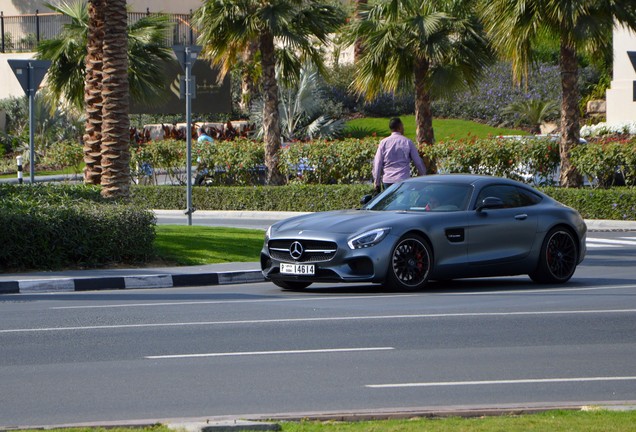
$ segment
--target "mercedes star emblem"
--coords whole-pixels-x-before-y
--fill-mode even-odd
[[[299,260],[301,257],[303,253],[303,247],[301,243],[297,241],[294,241],[290,246],[290,256],[295,260]]]

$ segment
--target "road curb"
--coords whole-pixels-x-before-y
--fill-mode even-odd
[[[190,274],[145,274],[111,277],[86,277],[68,278],[18,279],[10,281],[0,281],[0,294],[10,294],[60,292],[67,292],[128,289],[171,288],[205,285],[224,285],[246,283],[263,282],[264,278],[260,270],[249,270],[245,271],[233,271]]]
[[[280,423],[308,421],[329,422],[347,422],[393,420],[418,418],[441,419],[451,417],[471,418],[478,417],[490,417],[510,415],[530,415],[555,410],[582,411],[604,410],[613,411],[636,411],[636,400],[616,401],[537,402],[501,404],[497,406],[487,405],[457,405],[422,407],[382,408],[353,410],[275,413],[212,416],[191,418],[163,418],[64,424],[60,425],[20,426],[17,430],[28,429],[78,428],[96,427],[105,428],[138,428],[164,425],[173,430],[189,432],[227,432],[266,430],[264,431],[281,430]]]

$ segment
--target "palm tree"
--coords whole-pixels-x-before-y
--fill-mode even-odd
[[[302,140],[309,140],[317,138],[331,139],[339,136],[344,128],[344,120],[331,118],[322,111],[324,98],[320,88],[320,76],[312,65],[305,65],[301,70],[299,79],[297,83],[285,83],[279,87],[279,113],[281,117],[281,137],[287,141]],[[257,124],[262,123],[262,101],[257,101],[254,105],[251,120]],[[257,138],[262,137],[263,132],[262,128],[255,133]]]
[[[278,154],[281,144],[281,136],[278,93],[278,83],[276,73],[277,61],[285,79],[293,79],[299,75],[302,63],[308,58],[322,70],[323,66],[322,53],[314,44],[326,44],[329,34],[333,32],[344,22],[345,14],[340,7],[318,0],[204,0],[202,5],[194,14],[194,22],[200,32],[198,41],[204,47],[203,55],[221,67],[221,78],[230,71],[240,55],[252,41],[257,41],[260,58],[263,99],[263,124],[265,148],[265,164],[268,170],[267,180],[268,184],[281,184],[285,181],[278,168]],[[275,46],[284,48],[276,52]]]
[[[599,51],[606,50],[611,42],[612,28],[616,22],[636,32],[636,9],[630,1],[598,0],[489,0],[482,3],[481,10],[488,31],[500,51],[512,60],[513,73],[518,83],[527,77],[533,54],[532,47],[541,36],[554,35],[560,42],[560,58],[562,99],[561,105],[560,174],[560,184],[564,187],[576,187],[582,185],[582,178],[570,161],[570,152],[579,143],[580,133],[578,73],[577,53],[583,50]]]
[[[541,134],[541,124],[550,118],[554,118],[559,112],[559,103],[553,100],[531,99],[529,100],[518,101],[509,105],[502,110],[502,114],[513,115],[517,117],[520,123],[530,124],[531,128],[531,133],[536,134]]]
[[[385,0],[366,7],[361,3],[360,20],[353,21],[348,33],[350,43],[362,38],[365,49],[358,63],[359,71],[353,85],[370,100],[382,91],[396,92],[415,89],[415,112],[418,143],[432,144],[434,140],[432,121],[431,101],[433,97],[447,96],[475,85],[484,67],[492,61],[493,54],[478,21],[472,13],[472,0]]]
[[[101,66],[101,51],[104,34],[100,24],[104,22],[103,10],[106,0],[90,0],[86,3],[80,0],[70,3],[62,2],[58,5],[47,5],[53,10],[67,16],[70,22],[64,25],[63,30],[57,38],[40,41],[37,50],[37,58],[52,60],[52,64],[47,75],[47,87],[55,101],[66,100],[81,110],[85,103],[84,87],[87,69]],[[127,27],[130,89],[133,100],[151,103],[165,96],[166,87],[163,62],[173,60],[172,50],[163,43],[172,26],[167,15],[153,14],[144,17]]]
[[[84,137],[84,148],[86,167],[84,177],[86,184],[101,184],[101,148],[103,48],[106,0],[89,0],[88,4],[81,1],[75,1],[71,3],[61,2],[58,6],[47,4],[49,8],[68,17],[69,22],[57,38],[43,41],[38,45],[38,58],[53,60],[47,78],[47,89],[54,101],[65,100],[86,113],[86,131]],[[130,83],[130,94],[133,100],[151,103],[165,95],[166,90],[163,65],[165,61],[173,61],[171,49],[164,46],[163,40],[171,25],[167,15],[149,15],[127,27],[128,49],[128,71]]]

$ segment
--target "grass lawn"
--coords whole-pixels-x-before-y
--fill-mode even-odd
[[[260,253],[264,240],[264,231],[258,230],[218,227],[178,225],[156,225],[156,231],[155,248],[160,259],[178,265],[196,265],[231,262],[259,262]]]
[[[417,432],[421,431],[434,432],[486,432],[495,431],[518,432],[535,431],[566,432],[621,432],[634,431],[636,423],[636,411],[613,411],[600,410],[596,411],[550,411],[538,414],[514,416],[510,415],[473,418],[415,419],[376,421],[346,422],[315,422],[309,421],[280,423],[283,432]],[[92,428],[51,429],[47,432],[172,432],[165,426],[159,425],[154,427],[140,428],[116,428],[110,429]]]
[[[455,119],[433,119],[433,126],[436,140],[441,141],[452,139],[466,138],[470,136],[474,137],[485,138],[490,136],[507,135],[528,135],[525,131],[514,129],[497,128],[471,121]],[[368,117],[351,120],[346,123],[345,132],[345,136],[350,136],[360,138],[374,134],[378,137],[383,137],[389,135],[389,127],[388,129],[389,118],[372,118]],[[406,116],[401,116],[405,129],[405,135],[415,141],[416,131],[414,114]]]
[[[38,171],[36,168],[35,176],[42,175],[70,175],[74,174],[81,175],[83,171],[83,168],[79,170],[75,168],[68,167],[62,170]],[[11,178],[17,178],[17,173],[12,173],[10,174],[1,174],[0,178],[4,179]],[[30,172],[28,167],[25,167],[23,171],[23,178],[27,181],[30,177]]]

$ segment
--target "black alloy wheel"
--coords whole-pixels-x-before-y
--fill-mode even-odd
[[[390,289],[397,291],[417,291],[422,290],[427,283],[432,265],[432,250],[428,243],[418,235],[414,234],[409,234],[399,240],[392,252],[390,266],[388,273],[386,284]]]
[[[540,283],[565,283],[571,278],[575,271],[577,263],[578,253],[577,244],[574,236],[567,229],[558,227],[551,230],[545,238],[542,247],[537,268],[530,276],[533,281]]]

